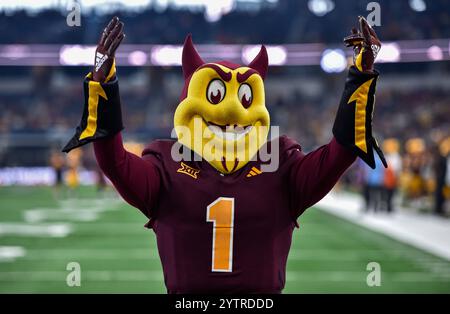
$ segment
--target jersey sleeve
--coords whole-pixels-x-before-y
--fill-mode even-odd
[[[121,134],[118,133],[114,136],[96,140],[94,143],[95,156],[100,167],[105,174],[111,181],[121,196],[131,205],[137,208],[149,218],[153,215],[152,210],[157,202],[160,188],[160,175],[155,165],[147,158],[143,157],[139,157],[125,150],[123,146]]]
[[[305,210],[319,201],[330,191],[344,172],[356,159],[356,155],[340,144],[333,138],[330,143],[321,147],[305,155],[298,146],[288,145],[284,147],[285,161],[289,168],[287,175],[290,189],[291,205],[291,211],[294,218],[298,218]]]

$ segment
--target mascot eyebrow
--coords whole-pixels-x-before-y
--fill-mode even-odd
[[[237,73],[237,80],[240,84],[241,83],[248,79],[251,75],[255,74],[259,74],[259,72],[253,69],[248,69],[247,71],[242,74],[241,73]]]
[[[203,68],[210,68],[216,71],[219,76],[225,81],[228,82],[231,80],[232,76],[231,72],[226,72],[221,69],[218,65],[212,63],[208,63],[201,66],[197,69],[197,71]],[[237,80],[240,84],[241,83],[248,79],[251,75],[255,74],[259,74],[259,72],[253,69],[248,69],[248,70],[241,74],[242,73],[237,73]]]
[[[197,69],[197,71],[203,68],[211,68],[217,72],[217,73],[224,81],[228,82],[230,81],[232,77],[232,73],[230,72],[228,72],[228,73],[222,70],[218,65],[210,63],[206,64],[205,64]]]

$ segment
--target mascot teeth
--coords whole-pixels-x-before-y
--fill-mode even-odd
[[[247,134],[252,130],[253,126],[245,126],[245,127],[233,125],[221,126],[217,125],[210,123],[212,124],[208,124],[208,129],[216,136],[222,139],[227,140],[238,140],[240,139]]]

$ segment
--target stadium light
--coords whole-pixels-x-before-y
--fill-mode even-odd
[[[320,17],[325,15],[333,10],[335,6],[334,2],[331,0],[309,0],[308,3],[308,7],[311,12],[316,15]]]
[[[417,12],[422,12],[426,10],[426,4],[424,0],[409,0],[409,5],[411,8],[413,10]]]
[[[287,56],[287,51],[285,47],[281,46],[266,46],[267,51],[270,65],[282,65],[286,64]],[[246,64],[250,63],[256,56],[260,50],[261,46],[259,45],[250,45],[248,46],[244,46],[242,50],[242,61]]]
[[[154,65],[166,66],[175,65],[181,65],[182,46],[176,46],[168,45],[166,46],[156,46],[152,49],[151,54],[151,63]]]
[[[14,44],[12,45],[8,45],[4,50],[2,55],[13,60],[24,58],[28,56],[29,54],[29,46],[25,45],[20,45]]]
[[[397,43],[383,43],[383,44],[378,54],[377,58],[377,62],[383,63],[384,62],[390,63],[391,62],[396,62],[400,61],[400,49]]]
[[[246,64],[250,63],[256,56],[258,53],[261,47],[260,45],[246,45],[248,46],[244,46],[242,50],[242,61]]]
[[[147,54],[144,52],[140,50],[138,50],[131,52],[128,56],[128,60],[130,64],[130,65],[139,66],[145,65],[147,62]]]
[[[287,56],[287,52],[285,48],[281,46],[269,46],[267,48],[269,59],[269,64],[272,65],[284,65],[286,62]]]
[[[228,13],[233,9],[235,2],[234,0],[224,0],[220,1],[211,1],[205,2],[205,19],[209,22],[215,22],[219,21],[222,16]]]
[[[92,65],[94,61],[93,57],[95,54],[96,46],[68,45],[63,45],[60,50],[60,56],[59,60],[61,65]]]
[[[427,49],[427,54],[430,60],[437,61],[442,60],[443,58],[443,53],[442,49],[438,46],[436,45],[434,45]]]
[[[344,51],[341,49],[327,49],[323,51],[322,58],[321,57],[320,65],[323,70],[328,73],[337,73],[341,72],[345,70],[347,66],[347,60]]]

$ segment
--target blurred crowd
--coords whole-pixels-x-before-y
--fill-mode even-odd
[[[127,41],[136,44],[143,43],[176,44],[182,42],[187,32],[191,32],[198,43],[276,43],[320,42],[331,43],[339,42],[349,33],[348,25],[354,25],[356,15],[368,15],[367,6],[369,0],[345,1],[336,1],[334,9],[323,16],[314,15],[308,7],[308,0],[279,0],[276,4],[266,1],[255,10],[236,9],[225,15],[216,23],[208,23],[202,10],[174,9],[169,5],[166,9],[150,8],[136,12],[110,12],[107,16],[97,15],[93,12],[83,12],[82,27],[67,27],[65,18],[69,12],[64,9],[44,11],[40,13],[30,13],[21,11],[14,14],[0,13],[0,43],[44,43],[93,44],[97,42],[97,36],[111,16],[116,14],[125,22],[126,28],[133,31],[127,32]],[[381,8],[381,26],[378,31],[382,40],[450,38],[450,8],[447,0],[426,1],[426,10],[419,12],[412,10],[408,1],[377,0]],[[241,30],[245,24],[245,31]]]
[[[433,211],[436,215],[446,216],[446,200],[450,198],[449,160],[450,146],[450,137],[438,132],[434,136],[434,141],[426,145],[424,140],[420,137],[408,139],[404,144],[394,137],[383,140],[382,145],[388,167],[384,168],[380,159],[376,159],[376,169],[372,169],[358,159],[347,176],[353,176],[350,182],[359,188],[365,201],[365,211],[393,213],[398,205],[416,208],[423,211]],[[396,194],[398,197],[399,202],[394,202]]]

